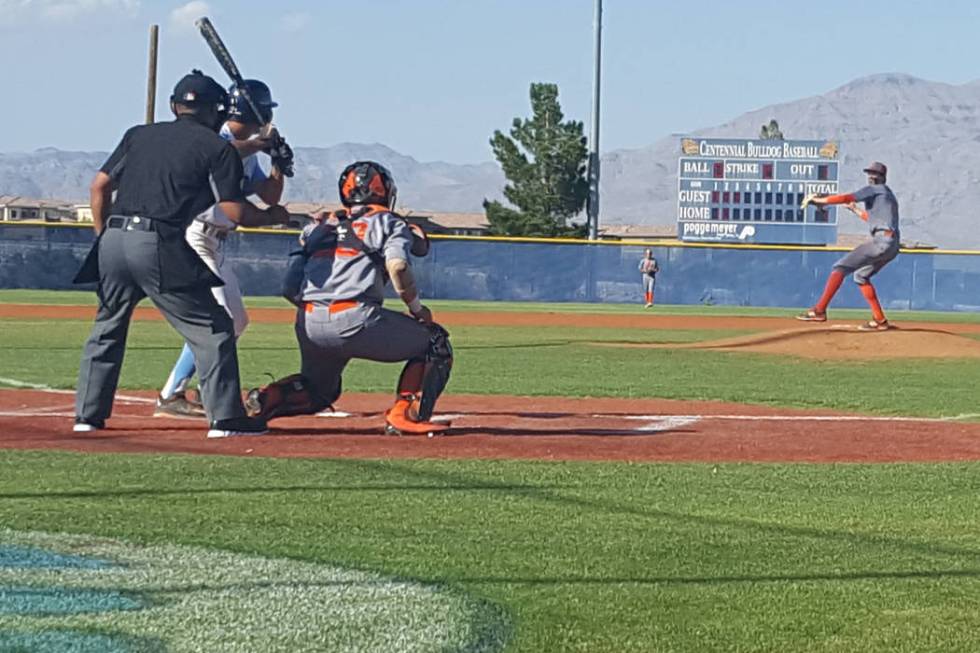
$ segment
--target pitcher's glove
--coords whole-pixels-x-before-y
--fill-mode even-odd
[[[268,153],[271,158],[273,164],[285,177],[291,177],[295,174],[293,168],[294,162],[294,154],[292,149],[281,135],[276,132],[272,137]]]
[[[821,196],[817,194],[808,194],[803,200],[801,204],[800,208],[804,210],[812,203],[814,199],[815,199]]]

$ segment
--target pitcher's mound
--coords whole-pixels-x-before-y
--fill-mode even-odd
[[[980,358],[980,340],[940,330],[920,328],[895,328],[881,332],[866,332],[858,330],[855,325],[820,326],[790,329],[695,343],[675,344],[593,343],[598,345],[639,348],[716,350],[775,354],[822,360],[862,360],[912,358]]]

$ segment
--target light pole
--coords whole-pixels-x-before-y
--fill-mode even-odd
[[[589,195],[587,207],[587,212],[589,239],[595,241],[598,237],[600,162],[599,151],[600,111],[601,59],[602,5],[602,0],[594,0],[594,65],[592,109],[592,119],[589,148],[588,169]]]

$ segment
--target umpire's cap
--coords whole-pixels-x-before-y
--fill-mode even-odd
[[[870,174],[877,175],[881,177],[887,177],[887,166],[880,162],[874,161],[865,168],[863,172]]]
[[[191,106],[206,104],[219,104],[227,106],[228,102],[228,95],[224,88],[212,78],[195,69],[189,74],[184,76],[176,85],[170,100],[179,104]]]

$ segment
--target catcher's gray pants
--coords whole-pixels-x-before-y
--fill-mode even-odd
[[[145,297],[149,297],[171,325],[176,329],[192,349],[199,374],[202,401],[211,421],[244,416],[233,324],[226,310],[218,304],[210,288],[206,287],[164,293],[159,290],[160,272],[157,233],[107,228],[99,243],[98,257],[100,272],[99,292],[100,305],[92,331],[83,351],[76,393],[76,416],[87,422],[99,422],[110,416],[124,356],[129,325],[134,308]]]
[[[847,254],[835,263],[834,268],[844,274],[854,273],[853,278],[858,285],[864,285],[869,283],[871,278],[881,270],[884,266],[895,258],[899,252],[899,238],[891,237],[878,232],[873,236],[871,241],[863,243]]]
[[[342,373],[349,361],[354,358],[383,362],[398,362],[424,358],[429,347],[430,333],[427,327],[409,316],[386,309],[374,304],[359,304],[354,308],[332,313],[327,305],[315,304],[312,309],[302,308],[297,312],[296,331],[302,360],[301,373],[310,384],[312,392],[321,403],[333,403],[340,394]]]
[[[655,277],[644,274],[642,276],[643,280],[644,292],[647,293],[651,293],[655,291],[656,279]]]

